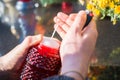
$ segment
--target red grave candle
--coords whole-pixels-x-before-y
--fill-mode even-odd
[[[59,43],[55,41],[55,40],[48,37],[44,37],[43,41],[39,44],[35,46],[34,46],[29,50],[28,55],[26,59],[26,62],[22,70],[21,77],[20,75],[21,80],[29,80],[27,79],[34,80],[40,80],[44,78],[52,76],[58,74],[61,66],[61,62],[59,54]]]

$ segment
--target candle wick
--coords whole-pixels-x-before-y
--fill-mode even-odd
[[[52,34],[51,38],[53,38],[58,27],[58,25],[54,30]]]

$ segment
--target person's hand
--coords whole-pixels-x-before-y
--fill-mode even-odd
[[[62,64],[61,74],[63,74],[70,71],[76,71],[82,74],[84,78],[87,74],[88,67],[92,54],[93,56],[93,53],[95,46],[98,34],[96,27],[95,21],[93,20],[91,21],[87,27],[82,30],[83,27],[86,21],[86,15],[85,11],[81,11],[77,14],[74,14],[70,16],[72,17],[65,15],[67,14],[59,13],[58,13],[57,17],[54,18],[55,24],[56,22],[55,27],[59,27],[57,29],[58,34],[61,36],[62,36],[63,40],[61,44],[60,51],[61,60]],[[72,75],[73,77],[73,74],[66,74],[68,75]],[[81,80],[77,78],[75,78],[78,80]]]
[[[8,53],[0,58],[0,72],[5,72],[10,73],[10,75],[14,77],[14,78],[18,76],[19,76],[22,65],[27,55],[27,52],[31,46],[35,45],[41,42],[42,38],[42,35],[37,35],[35,36],[30,36],[26,37],[22,43],[17,46]]]

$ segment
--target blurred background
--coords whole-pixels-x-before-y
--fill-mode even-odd
[[[85,10],[88,1],[80,0],[0,0],[0,56],[2,56],[9,52],[12,49],[17,45],[22,42],[25,37],[29,35],[41,34],[45,34],[45,36],[51,36],[54,29],[53,26],[54,25],[53,18],[59,12],[63,12],[69,15],[71,13],[76,13],[81,10]],[[119,80],[120,78],[120,35],[120,23],[119,21],[116,25],[112,25],[112,23],[107,20],[108,18],[104,19],[106,20],[96,20],[99,35],[97,43],[94,57],[91,64],[90,70],[88,73],[88,80]],[[57,33],[56,33],[54,37],[59,39],[60,41],[61,39]]]
[[[77,12],[81,9],[85,9],[85,7],[80,5],[81,4],[76,1],[78,0],[72,0],[68,2],[65,2],[61,0],[1,0],[0,3],[0,54],[1,56],[8,52],[10,50],[22,41],[25,37],[29,35],[33,35],[41,33],[45,33],[45,36],[50,36],[52,35],[54,22],[53,21],[53,17],[56,16],[57,12],[62,11],[68,14],[70,14],[72,12]],[[60,40],[60,38],[56,33],[55,37],[59,38]]]

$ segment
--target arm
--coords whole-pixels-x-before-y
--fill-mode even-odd
[[[40,42],[42,39],[42,35],[37,35],[35,36],[30,36],[26,37],[22,43],[17,46],[5,55],[1,57],[0,58],[0,78],[3,78],[3,75],[7,77],[8,76],[12,76],[18,78],[19,78],[20,70],[21,70],[21,66],[22,66],[25,59],[27,55],[27,52],[30,47],[39,43],[40,43]]]
[[[63,40],[61,44],[60,50],[60,54],[62,63],[62,66],[61,73],[59,74],[67,76],[72,77],[77,80],[83,80],[83,78],[86,78],[87,74],[88,68],[91,58],[92,57],[96,42],[98,34],[97,32],[96,25],[94,20],[92,20],[88,26],[82,30],[83,27],[85,23],[86,19],[86,13],[84,11],[80,11],[80,12],[72,17],[72,19],[69,18],[71,17],[66,15],[62,13],[60,13],[56,16],[54,20],[56,24],[55,25],[56,28],[58,26],[57,32],[58,32],[60,36],[64,35]],[[65,15],[65,18],[64,16],[62,15]],[[64,17],[64,19],[62,18]]]

